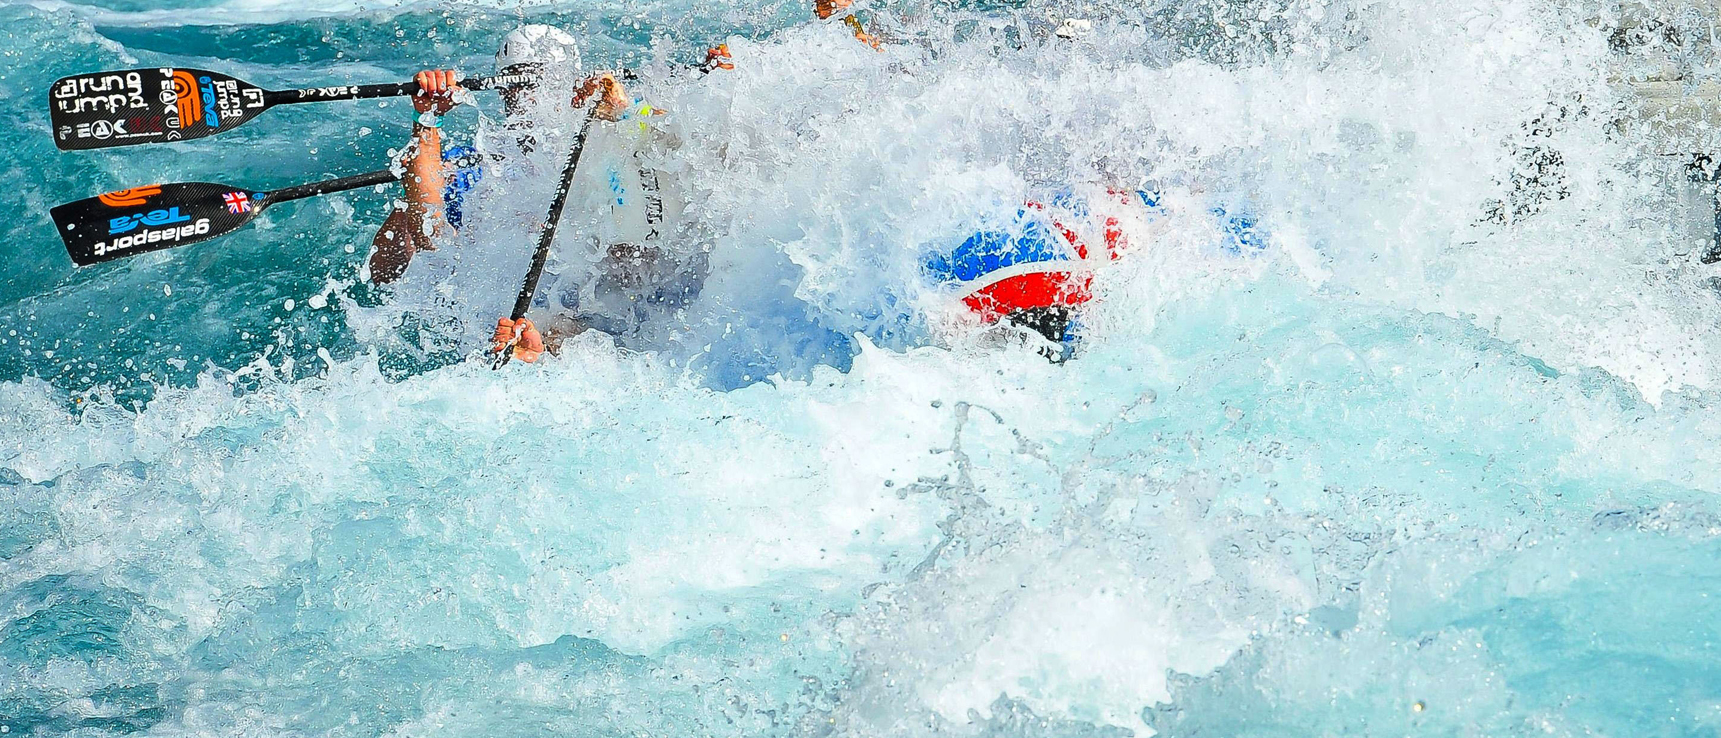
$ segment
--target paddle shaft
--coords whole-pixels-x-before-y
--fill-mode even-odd
[[[541,232],[531,264],[511,313],[511,318],[516,321],[524,317],[528,311],[542,274],[559,224],[590,129],[595,118],[595,106],[588,110],[585,119],[569,153],[558,187],[554,195],[544,228]]]
[[[593,104],[588,110],[566,161],[558,187],[554,195],[544,228],[541,232],[530,266],[510,315],[510,320],[516,322],[523,318],[529,310],[547,260],[574,178],[591,127],[596,118],[597,105]],[[499,369],[510,361],[517,341],[509,341],[499,353],[493,365],[493,369]],[[621,70],[622,79],[638,79],[637,73],[632,70]],[[712,69],[702,68],[701,73],[709,73]]]
[[[367,173],[318,182],[288,187],[268,192],[265,202],[272,204],[337,192],[359,189],[398,181],[400,176],[391,170],[380,170]]]
[[[270,106],[284,104],[408,96],[415,95],[421,90],[416,82],[337,86],[278,91],[265,91],[264,96],[265,105]],[[464,90],[486,90],[533,82],[536,78],[530,75],[498,75],[462,80],[459,84]]]
[[[524,317],[529,310],[548,257],[590,129],[596,117],[597,105],[593,104],[587,111],[586,116],[568,156],[561,179],[552,201],[545,226],[541,234],[533,256],[533,260],[511,313],[511,320],[517,321]],[[629,68],[621,71],[623,79],[638,79],[637,73]],[[503,356],[498,365],[505,363],[512,350],[503,352]],[[701,71],[708,74],[709,68]]]
[[[584,120],[570,151],[548,213],[546,222],[540,234],[533,258],[511,313],[511,320],[516,322],[522,319],[529,310],[547,260],[590,129],[596,117],[596,104],[588,109]],[[492,365],[492,369],[499,369],[511,360],[517,340],[511,340],[501,349]]]

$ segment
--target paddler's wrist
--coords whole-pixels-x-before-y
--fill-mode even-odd
[[[434,111],[424,111],[414,116],[413,126],[415,133],[424,129],[436,130],[440,129],[441,122],[440,117]]]

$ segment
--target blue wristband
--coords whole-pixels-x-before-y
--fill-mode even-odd
[[[415,117],[415,122],[422,127],[440,129],[440,118],[433,112],[427,111]]]

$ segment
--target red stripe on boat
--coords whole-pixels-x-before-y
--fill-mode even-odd
[[[970,309],[980,315],[983,321],[989,323],[1016,311],[1055,305],[1073,306],[1083,304],[1091,299],[1091,275],[1077,275],[1067,271],[1047,271],[1020,275],[1007,278],[970,293],[962,300]]]

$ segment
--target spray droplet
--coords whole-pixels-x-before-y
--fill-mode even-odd
[[[284,309],[289,312],[293,311],[296,306],[295,300],[289,298],[284,301]]]
[[[170,297],[172,296],[172,290],[170,285],[164,285],[164,295]]]
[[[1421,700],[1414,702],[1411,708],[1413,712],[1420,713],[1426,709],[1426,704]]]

